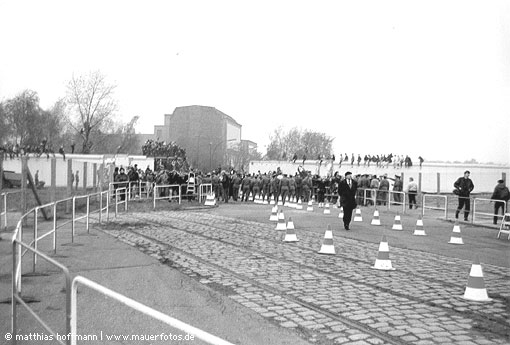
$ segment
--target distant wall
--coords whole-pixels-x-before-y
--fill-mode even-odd
[[[504,178],[508,181],[507,177],[510,175],[510,166],[498,165],[466,164],[428,163],[424,163],[421,169],[418,165],[414,165],[410,168],[394,168],[392,164],[387,167],[377,167],[372,163],[369,167],[362,164],[358,167],[356,163],[352,167],[350,163],[345,164],[345,161],[340,168],[337,161],[334,165],[329,161],[325,161],[319,166],[319,161],[313,160],[306,160],[304,166],[301,161],[297,160],[295,164],[289,161],[251,161],[249,165],[249,173],[275,171],[279,166],[283,173],[290,174],[294,174],[300,165],[306,170],[318,175],[325,176],[329,173],[333,173],[337,171],[343,175],[346,171],[351,171],[354,175],[367,173],[379,176],[385,174],[392,178],[396,175],[404,174],[404,187],[408,182],[408,178],[412,176],[417,183],[421,174],[421,190],[425,192],[434,193],[451,193],[453,189],[453,184],[458,177],[463,176],[464,170],[469,170],[475,187],[473,193],[487,193],[493,191],[498,179]]]
[[[154,162],[154,158],[150,158],[143,156],[115,155],[93,155],[71,154],[66,154],[66,160],[64,161],[62,155],[56,153],[55,157],[56,165],[56,187],[62,187],[67,186],[67,179],[68,161],[71,160],[73,175],[78,169],[80,178],[78,187],[83,188],[86,174],[86,188],[94,187],[94,162],[99,171],[100,165],[104,163],[107,170],[109,166],[119,166],[128,167],[126,166],[137,164],[139,168],[145,170],[148,164],[153,170]],[[52,155],[48,160],[45,155],[40,157],[28,156],[28,167],[32,175],[35,176],[37,169],[39,172],[39,181],[45,181],[46,187],[51,185],[51,167]],[[8,159],[8,158],[3,160],[3,170],[13,171],[21,174],[21,158]],[[97,176],[96,182],[100,180]]]

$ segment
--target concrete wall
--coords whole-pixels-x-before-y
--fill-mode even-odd
[[[485,193],[493,191],[498,179],[505,178],[510,175],[510,166],[503,166],[491,165],[431,163],[424,163],[421,169],[416,165],[410,168],[393,168],[393,164],[387,168],[377,167],[373,164],[369,167],[346,164],[344,161],[340,168],[337,161],[333,166],[330,162],[323,162],[319,167],[319,162],[315,160],[307,160],[303,166],[305,170],[310,171],[314,174],[325,176],[329,173],[339,171],[342,175],[349,170],[355,175],[365,173],[378,175],[388,174],[388,177],[404,174],[404,187],[408,182],[408,178],[412,176],[417,183],[421,174],[421,190],[425,192],[436,193],[436,192],[447,193],[451,193],[453,189],[453,184],[458,177],[463,176],[464,170],[470,170],[472,179],[475,186],[473,193]],[[249,173],[275,171],[279,166],[283,173],[290,174],[294,174],[299,166],[302,165],[302,161],[297,160],[296,163],[285,161],[251,161],[249,167]]]
[[[92,155],[68,154],[64,162],[62,155],[56,155],[55,159],[56,167],[55,179],[57,188],[67,186],[67,181],[68,161],[71,161],[73,174],[78,170],[80,178],[78,187],[83,188],[85,179],[87,188],[94,187],[94,162],[98,170],[103,162],[106,168],[113,165],[126,167],[130,165],[138,164],[138,167],[144,170],[149,164],[152,170],[154,163],[154,159],[143,156],[113,155]],[[48,160],[45,156],[37,157],[29,156],[28,161],[28,167],[32,175],[35,176],[36,171],[39,170],[39,181],[45,181],[45,186],[51,186],[51,166],[52,156]],[[15,158],[13,159],[4,159],[3,164],[3,169],[21,173],[21,158]],[[100,180],[97,176],[96,181]]]

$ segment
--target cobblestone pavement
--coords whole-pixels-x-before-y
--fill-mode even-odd
[[[508,268],[491,265],[483,265],[484,277],[493,301],[489,303],[470,302],[462,299],[471,262],[409,249],[390,248],[390,256],[396,271],[381,271],[372,269],[378,250],[378,244],[347,238],[335,241],[336,255],[321,255],[317,253],[323,239],[314,232],[297,229],[298,243],[283,243],[284,231],[275,231],[274,223],[249,221],[201,212],[182,211],[178,212],[158,211],[157,212],[124,214],[105,228],[107,232],[157,258],[162,262],[183,272],[278,324],[282,327],[297,329],[311,341],[321,344],[457,344],[510,344],[510,272]]]

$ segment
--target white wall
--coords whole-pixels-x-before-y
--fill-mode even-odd
[[[339,171],[341,175],[350,170],[354,175],[359,174],[374,174],[379,176],[386,173],[390,177],[394,178],[394,176],[404,174],[404,186],[407,185],[409,177],[413,177],[417,183],[420,171],[422,175],[422,181],[421,190],[427,192],[433,193],[437,192],[437,173],[440,173],[440,193],[451,193],[453,189],[453,184],[458,177],[462,176],[465,170],[471,171],[471,178],[475,186],[473,193],[485,193],[493,191],[498,179],[502,179],[503,173],[506,173],[507,183],[510,176],[510,167],[506,166],[484,165],[424,163],[421,169],[416,165],[410,168],[394,169],[392,164],[387,168],[376,167],[372,162],[371,167],[364,167],[362,163],[359,167],[355,164],[351,167],[350,163],[346,164],[344,161],[340,168],[337,161],[332,167],[330,162],[323,162],[319,169],[318,161],[314,160],[307,160],[303,166],[305,170],[324,176],[329,172]],[[296,159],[296,163],[285,161],[252,161],[249,165],[249,173],[275,171],[279,166],[283,173],[290,174],[294,174],[299,166],[302,165],[302,161]]]
[[[70,154],[66,154],[66,160],[64,161],[62,155],[56,153],[55,157],[56,163],[56,187],[63,187],[67,185],[67,177],[68,161],[71,160],[73,173],[79,170],[80,179],[78,187],[82,188],[84,179],[84,163],[87,162],[87,187],[93,187],[94,176],[93,165],[96,162],[98,170],[101,164],[105,162],[105,167],[112,164],[126,167],[130,165],[138,164],[138,167],[144,170],[149,165],[153,170],[154,159],[143,156],[114,155],[92,155]],[[51,165],[52,155],[48,160],[45,155],[40,157],[29,156],[28,162],[28,166],[32,176],[35,176],[36,171],[39,170],[39,181],[45,181],[45,186],[51,186]],[[3,161],[3,169],[20,173],[21,171],[21,158],[10,159],[8,158]],[[95,180],[99,181],[98,176]]]

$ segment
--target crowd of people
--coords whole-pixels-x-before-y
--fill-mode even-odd
[[[366,154],[362,157],[359,153],[356,157],[353,152],[350,157],[346,152],[344,155],[340,154],[338,161],[339,167],[348,165],[352,166],[361,166],[362,163],[364,167],[370,167],[371,163],[378,167],[388,167],[391,165],[395,168],[401,168],[403,167],[408,168],[413,166],[413,162],[409,155],[395,155],[391,153],[389,154],[374,155]],[[318,155],[316,159],[320,164],[329,161],[335,163],[337,157],[334,155]],[[419,166],[422,167],[424,160],[420,155],[418,158]],[[294,154],[291,161],[295,163],[299,158],[297,154]],[[308,158],[307,157],[305,153],[301,159],[303,166]]]
[[[52,144],[48,142],[48,141],[45,137],[39,145],[22,145],[18,144],[6,143],[0,146],[0,154],[4,159],[8,158],[12,159],[17,158],[24,156],[32,155],[40,158],[44,154],[48,160],[50,156],[55,157],[55,152]],[[64,146],[62,145],[58,148],[58,152],[62,157],[65,161],[65,153]],[[70,144],[71,153],[74,153],[75,147],[74,141]]]

